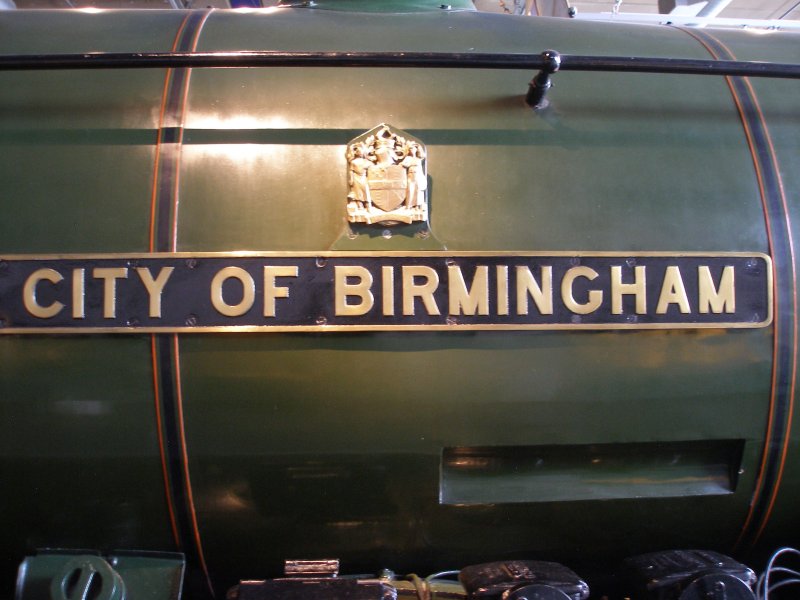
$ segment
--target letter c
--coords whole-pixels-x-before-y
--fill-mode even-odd
[[[24,285],[23,292],[23,300],[26,310],[32,315],[39,318],[51,318],[58,314],[64,307],[63,303],[56,301],[48,306],[43,306],[38,303],[36,295],[36,288],[39,281],[46,280],[54,284],[58,283],[64,279],[62,275],[53,269],[46,268],[37,270],[29,276]]]

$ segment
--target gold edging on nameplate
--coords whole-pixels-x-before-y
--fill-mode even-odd
[[[668,258],[699,257],[720,258],[724,257],[753,258],[761,258],[772,268],[772,259],[768,254],[757,252],[712,252],[692,251],[678,252],[656,251],[625,252],[619,251],[451,251],[405,251],[234,251],[212,252],[177,252],[79,253],[21,254],[0,254],[0,260],[49,260],[92,259],[117,259],[198,258],[326,258],[339,257],[343,258],[422,257],[440,257],[444,259],[456,257],[561,257],[661,257]]]
[[[13,334],[35,335],[46,334],[82,335],[86,334],[219,333],[270,333],[337,332],[436,331],[511,331],[588,330],[601,331],[632,330],[751,329],[763,328],[772,324],[774,299],[772,258],[768,255],[758,252],[704,252],[696,251],[676,252],[654,251],[629,252],[613,251],[460,251],[319,251],[231,251],[225,252],[95,253],[40,254],[1,254],[0,261],[65,260],[128,260],[169,258],[174,259],[209,258],[399,258],[440,258],[444,260],[462,257],[512,258],[519,257],[621,257],[656,257],[671,258],[694,257],[721,258],[758,258],[766,261],[767,317],[760,322],[670,323],[610,323],[498,324],[463,324],[455,322],[451,324],[410,325],[297,325],[293,326],[267,325],[184,326],[166,327],[53,327],[21,328],[9,327],[0,329],[0,335]]]

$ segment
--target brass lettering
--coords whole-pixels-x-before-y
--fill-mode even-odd
[[[715,285],[710,270],[709,266],[698,266],[699,312],[706,313],[710,312],[717,314],[724,312],[729,313],[735,313],[734,266],[728,265],[723,268],[718,289]]]
[[[468,290],[460,267],[456,265],[449,265],[448,272],[449,314],[454,315],[464,314],[469,315],[489,315],[489,308],[488,266],[477,266],[470,289]]]
[[[508,265],[497,265],[496,268],[497,292],[497,314],[500,316],[504,316],[509,314],[509,290]]]
[[[263,315],[266,317],[276,317],[276,298],[289,298],[289,287],[276,286],[276,277],[298,277],[299,273],[299,269],[297,265],[285,266],[264,266],[264,300]]]
[[[371,287],[373,283],[373,278],[369,270],[361,266],[346,266],[336,265],[335,270],[335,316],[358,316],[363,315],[370,311],[374,304],[374,297],[371,291]],[[346,298],[355,296],[361,299],[358,304],[349,304]],[[348,284],[348,278],[357,278],[359,283]]]
[[[680,271],[679,266],[669,265],[666,270],[659,299],[656,310],[656,314],[666,314],[669,304],[678,304],[681,313],[686,314],[690,312],[690,307],[687,295]]]
[[[393,316],[395,312],[394,281],[394,268],[391,266],[382,266],[382,314],[385,316]]]
[[[85,318],[85,269],[81,268],[73,269],[72,284],[72,317],[76,319],[81,319]]]
[[[23,288],[23,302],[26,309],[31,315],[40,318],[51,318],[58,314],[64,307],[63,303],[56,301],[48,306],[43,306],[38,303],[36,295],[36,290],[37,284],[41,281],[48,281],[53,284],[58,283],[63,280],[63,276],[55,270],[47,268],[42,268],[32,273],[27,279]]]
[[[574,297],[573,290],[574,280],[579,277],[584,277],[592,281],[598,277],[598,273],[589,267],[581,266],[577,266],[569,269],[562,280],[561,291],[562,299],[566,307],[575,314],[588,314],[597,310],[601,304],[603,299],[603,293],[599,290],[590,290],[588,294],[588,301],[583,304],[577,302]]]
[[[224,316],[233,317],[241,316],[248,312],[253,306],[255,299],[255,284],[253,279],[245,269],[231,266],[223,268],[212,278],[210,294],[212,304],[217,311]],[[228,279],[237,279],[242,284],[242,299],[238,304],[232,305],[228,304],[223,297],[223,284]]]
[[[128,276],[128,269],[123,267],[115,267],[103,268],[99,267],[93,269],[93,277],[96,279],[104,279],[104,288],[103,317],[108,319],[116,317],[116,279],[126,279]]]
[[[527,266],[517,266],[516,271],[517,303],[517,315],[529,315],[528,296],[532,298],[540,314],[553,315],[553,307],[552,266],[542,266],[540,270],[540,276],[542,283],[541,288],[534,278],[530,270]]]
[[[402,266],[403,288],[403,315],[415,315],[415,298],[418,297],[422,300],[426,310],[429,315],[441,315],[433,295],[439,284],[439,277],[436,271],[432,268],[425,266]],[[415,277],[425,278],[426,282],[422,284],[415,284]]]
[[[149,316],[152,318],[161,318],[162,314],[162,296],[164,288],[169,278],[174,270],[174,267],[163,267],[159,272],[158,276],[154,279],[149,268],[135,268],[139,276],[149,295]]]
[[[622,283],[622,266],[611,266],[611,294],[612,314],[622,314],[623,310],[623,295],[635,295],[635,312],[638,314],[646,314],[646,272],[644,266],[636,266],[634,269],[634,283],[628,284]]]

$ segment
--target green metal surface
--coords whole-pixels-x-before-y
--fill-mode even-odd
[[[42,547],[175,550],[168,517],[155,423],[149,338],[123,340],[100,336],[91,338],[45,337],[26,340],[5,337],[0,340],[0,451],[0,509],[3,525],[0,577],[4,593],[11,593],[16,569],[25,554]],[[3,213],[0,252],[116,252],[147,248],[152,168],[164,71],[142,71],[117,74],[96,71],[77,84],[74,73],[3,73],[0,115],[0,175]],[[44,13],[22,11],[4,15],[0,24],[0,53],[25,52],[169,50],[183,15],[148,11],[136,14],[137,29],[131,29],[129,21],[85,12]],[[63,36],[41,23],[57,17]]]
[[[338,556],[349,571],[387,567],[425,571],[514,556],[592,563],[653,549],[688,547],[733,548],[747,515],[764,447],[772,369],[772,327],[747,331],[529,332],[230,335],[190,335],[179,339],[182,395],[189,469],[204,557],[219,590],[242,578],[275,575],[284,558]],[[522,101],[533,72],[473,70],[275,68],[194,70],[191,75],[181,156],[178,251],[324,251],[336,245],[345,229],[346,142],[385,121],[427,144],[431,224],[438,240],[450,250],[770,252],[753,162],[730,91],[722,78],[633,74],[558,73],[547,110],[533,112]],[[166,505],[157,435],[150,337],[0,337],[0,455],[4,493],[1,497],[6,572],[34,546],[174,548]],[[0,74],[0,197],[7,218],[0,220],[0,253],[147,252],[157,130],[165,71]],[[212,12],[199,38],[198,50],[289,50],[537,52],[708,58],[704,48],[676,28],[518,18],[465,12],[387,15],[282,9],[261,13]],[[637,499],[634,481],[626,499],[446,505],[439,502],[441,458],[444,448],[614,445],[739,440],[743,449],[737,488],[729,494]],[[182,13],[44,14],[0,14],[0,52],[170,50]],[[796,80],[754,82],[774,142],[794,223],[800,194]],[[794,436],[765,544],[797,540],[799,519],[793,503],[800,477]],[[757,36],[720,33],[741,59],[800,61],[796,35]],[[381,235],[363,241],[368,250],[394,249]]]
[[[469,0],[459,0],[448,2],[443,2],[439,0],[382,0],[378,2],[371,0],[314,0],[310,2],[306,0],[282,0],[278,5],[289,8],[294,7],[309,10],[330,10],[348,12],[370,12],[387,14],[398,13],[407,13],[431,11],[475,10],[473,3]]]

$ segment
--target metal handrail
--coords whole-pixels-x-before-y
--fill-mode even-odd
[[[302,67],[350,67],[538,70],[538,74],[531,83],[526,101],[533,106],[541,106],[545,92],[550,86],[550,76],[557,71],[623,72],[761,77],[800,79],[800,64],[764,62],[616,56],[563,55],[550,49],[539,54],[500,53],[404,52],[314,52],[258,51],[111,53],[0,55],[0,71],[95,69],[187,68]]]

